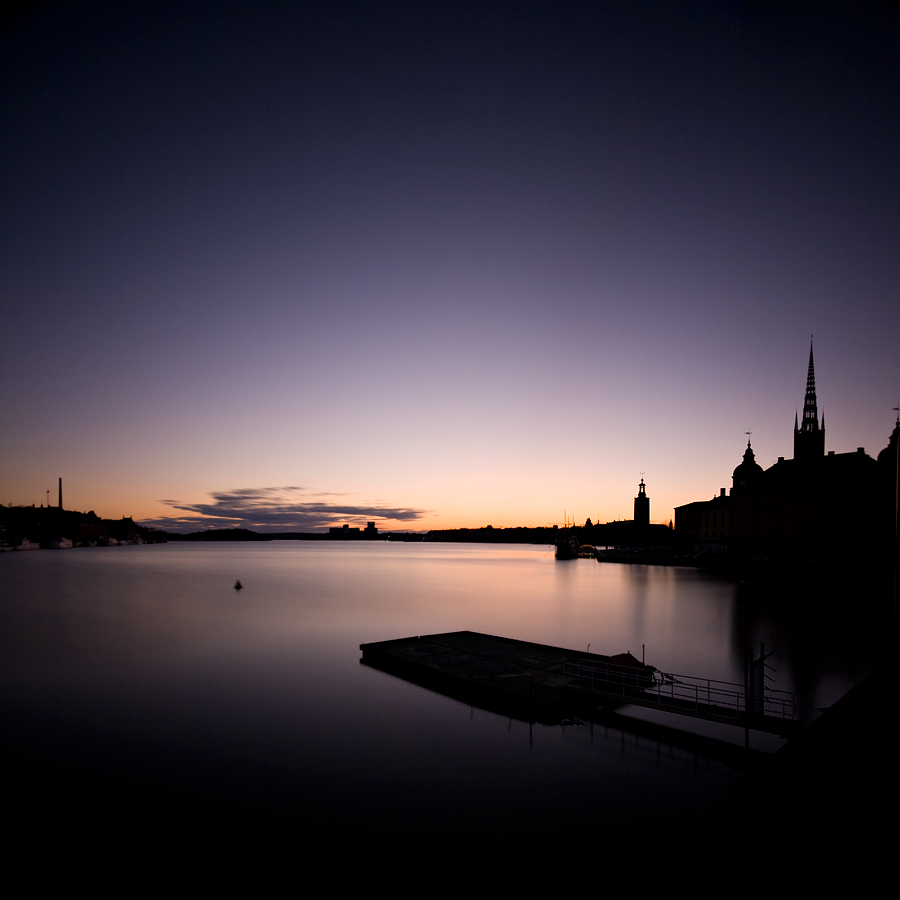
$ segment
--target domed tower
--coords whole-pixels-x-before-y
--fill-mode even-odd
[[[641,478],[638,494],[634,501],[634,521],[637,526],[645,526],[649,525],[650,517],[650,502],[645,491],[645,484],[643,478]]]
[[[733,490],[738,490],[752,486],[763,473],[763,468],[756,463],[754,454],[748,437],[748,442],[747,447],[744,453],[742,463],[737,466],[733,472]]]

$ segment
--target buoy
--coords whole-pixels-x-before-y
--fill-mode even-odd
[[[236,590],[240,590],[244,587],[243,586],[240,581],[241,580],[236,580],[234,585],[234,589]]]

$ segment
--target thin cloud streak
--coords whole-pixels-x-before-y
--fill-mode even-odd
[[[308,497],[341,496],[332,492],[319,492],[304,496],[302,487],[288,486],[284,487],[246,488],[212,493],[213,503],[184,504],[176,500],[164,500],[166,504],[186,514],[141,521],[144,526],[179,532],[193,531],[205,528],[244,528],[263,532],[320,530],[339,524],[354,524],[366,521],[408,523],[424,517],[429,511],[414,508],[328,503]]]

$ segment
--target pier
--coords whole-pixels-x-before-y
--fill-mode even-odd
[[[752,686],[662,673],[627,653],[608,656],[465,631],[361,644],[362,662],[474,705],[528,721],[555,724],[571,716],[589,717],[600,708],[608,709],[630,704],[786,736],[801,728],[794,696],[785,692],[752,690]]]

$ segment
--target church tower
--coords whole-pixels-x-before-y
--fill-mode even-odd
[[[747,447],[744,453],[743,460],[733,471],[733,485],[732,490],[741,490],[748,487],[752,487],[763,473],[762,467],[757,464],[755,460],[755,456],[748,437]]]
[[[794,437],[794,459],[801,462],[812,462],[825,456],[824,443],[825,430],[824,425],[824,414],[820,425],[818,419],[813,356],[813,346],[811,341],[806,391],[802,421],[799,425],[795,414]]]
[[[650,517],[650,502],[645,492],[645,486],[643,478],[641,478],[638,495],[634,501],[634,521],[636,526],[645,526],[649,525]]]

